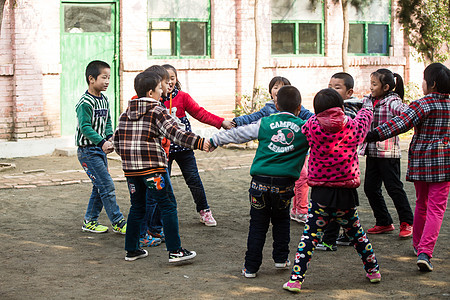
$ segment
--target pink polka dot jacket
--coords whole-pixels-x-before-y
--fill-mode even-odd
[[[363,142],[372,122],[373,114],[371,110],[364,108],[359,111],[354,119],[345,116],[343,109],[339,107],[334,107],[320,113],[310,118],[302,128],[302,132],[305,134],[310,146],[310,155],[308,169],[308,185],[313,186],[322,186],[344,188],[357,188],[360,184],[360,172],[357,151],[358,146]]]

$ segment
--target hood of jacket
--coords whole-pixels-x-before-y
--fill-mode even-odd
[[[144,97],[142,98],[134,99],[130,100],[126,112],[127,117],[131,120],[138,120],[144,115],[151,109],[159,105],[159,101],[149,98]]]
[[[328,109],[318,114],[316,117],[319,123],[324,130],[329,132],[334,133],[341,131],[342,129],[346,124],[348,120],[348,119],[343,110],[341,107],[334,107],[329,109]]]

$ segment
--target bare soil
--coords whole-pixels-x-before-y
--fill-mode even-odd
[[[398,238],[398,218],[390,198],[386,198],[397,229],[391,234],[369,236],[379,261],[383,278],[381,284],[370,284],[365,277],[361,262],[353,247],[340,246],[336,252],[315,251],[301,295],[297,295],[284,291],[281,285],[289,279],[290,270],[276,270],[271,259],[272,237],[268,232],[262,267],[255,279],[244,279],[240,273],[246,248],[249,218],[248,189],[250,180],[249,169],[254,151],[219,149],[211,154],[197,152],[199,168],[205,170],[201,174],[211,208],[218,223],[217,227],[207,227],[199,222],[192,198],[182,177],[174,176],[172,180],[178,203],[178,213],[183,246],[198,253],[196,259],[183,264],[169,264],[165,245],[149,248],[149,257],[132,262],[125,262],[124,236],[112,233],[94,234],[81,232],[82,220],[91,190],[91,183],[28,188],[0,189],[0,299],[185,299],[263,299],[278,298],[295,299],[299,297],[306,299],[450,299],[450,223],[447,210],[432,261],[435,267],[433,272],[423,274],[417,270],[410,239],[402,240]],[[1,172],[0,176],[41,169],[48,173],[70,169],[81,169],[75,157],[42,156],[38,157],[4,160],[0,162],[16,164],[16,169]],[[360,218],[365,229],[375,224],[371,209],[360,187]],[[116,182],[117,199],[122,211],[127,215],[129,208],[129,196],[125,182]],[[304,225],[291,222],[291,261]],[[405,188],[414,209],[415,192],[412,184],[405,181]],[[120,162],[110,161],[110,169],[115,172],[120,169]],[[106,214],[102,212],[100,222],[110,226]],[[403,163],[403,179],[406,167],[406,154]],[[361,168],[364,173],[364,159],[361,158]]]

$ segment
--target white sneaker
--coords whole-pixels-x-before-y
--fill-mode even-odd
[[[199,212],[200,216],[200,222],[205,224],[207,226],[215,226],[218,224],[212,215],[212,211],[211,213],[210,209],[204,209],[206,210],[202,210]]]
[[[291,264],[292,263],[288,260],[284,261],[286,262],[280,263],[275,263],[275,268],[283,269],[288,268]]]
[[[307,220],[307,214],[296,214],[291,211],[290,216],[291,220],[293,220],[299,223],[301,223],[305,224]]]

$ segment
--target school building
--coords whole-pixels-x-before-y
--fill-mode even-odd
[[[342,8],[332,0],[317,1],[305,0],[43,0],[6,0],[2,16],[0,42],[0,158],[38,155],[51,152],[57,147],[75,146],[73,134],[76,126],[75,105],[83,92],[87,89],[84,73],[87,63],[97,58],[111,64],[111,80],[107,93],[114,122],[127,105],[128,100],[135,94],[133,86],[135,75],[152,65],[169,63],[177,69],[182,87],[202,106],[213,113],[231,119],[239,95],[251,93],[254,81],[266,89],[271,78],[278,75],[288,78],[301,92],[304,106],[311,110],[314,93],[327,86],[331,74],[342,71],[341,47],[343,32]],[[360,96],[369,92],[369,74],[382,66],[402,75],[406,82],[412,80],[421,83],[423,66],[410,57],[410,52],[395,14],[397,0],[374,0],[361,10],[349,7],[350,37],[348,51],[349,71],[356,80],[355,92]],[[192,121],[194,131],[208,134],[206,125]]]

